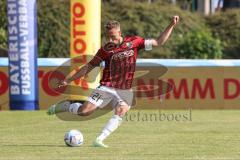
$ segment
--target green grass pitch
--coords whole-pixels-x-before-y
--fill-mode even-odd
[[[105,142],[111,148],[95,148],[91,146],[92,142],[110,117],[110,113],[98,118],[89,121],[71,122],[63,121],[54,116],[46,116],[45,111],[23,112],[12,112],[6,111],[0,112],[0,160],[68,160],[229,160],[240,160],[240,110],[192,110],[191,116],[192,120],[182,121],[164,121],[156,120],[150,121],[145,119],[125,120],[119,129],[108,138]],[[66,131],[71,129],[80,129],[84,136],[84,144],[80,147],[76,148],[66,147],[63,141],[63,137]],[[190,112],[185,110],[165,110],[161,112],[168,114],[184,114]],[[150,110],[143,110],[141,114],[149,115],[158,111]],[[130,111],[129,114],[134,114],[139,111]]]

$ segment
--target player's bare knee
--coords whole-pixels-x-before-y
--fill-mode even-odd
[[[84,108],[86,109],[82,109],[78,111],[78,115],[81,116],[88,116],[94,111],[87,109],[89,108]]]
[[[82,105],[83,106],[79,108],[78,111],[78,115],[81,116],[88,116],[93,113],[96,108],[93,104],[86,102]]]
[[[129,108],[130,107],[123,105],[125,106],[122,105],[117,107],[116,107],[115,111],[115,115],[117,115],[121,117],[125,117],[123,116],[128,112]]]
[[[80,116],[88,116],[93,112],[89,112],[88,112],[83,111],[77,114]]]

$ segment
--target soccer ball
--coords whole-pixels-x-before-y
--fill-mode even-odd
[[[77,147],[82,145],[83,143],[83,136],[81,132],[77,130],[71,130],[67,132],[64,137],[64,141],[67,146],[72,147]]]

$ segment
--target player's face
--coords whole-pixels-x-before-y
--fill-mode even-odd
[[[113,43],[118,44],[120,42],[121,38],[121,32],[120,28],[113,28],[109,30],[108,29],[107,34],[111,43],[112,41]]]

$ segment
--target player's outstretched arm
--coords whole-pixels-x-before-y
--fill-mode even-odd
[[[90,72],[103,61],[103,57],[102,52],[103,54],[101,47],[96,54],[90,62],[89,62],[78,70],[77,71],[73,71],[66,77],[64,81],[62,81],[60,85],[57,87],[63,87],[67,85],[69,83],[77,79],[81,78],[85,76]]]
[[[67,77],[66,75],[66,78],[60,83],[58,87],[61,88],[59,87],[63,87],[65,86],[71,82],[75,80],[83,77],[88,74],[91,70],[95,68],[95,67],[88,63],[88,64],[85,65],[78,70],[76,71],[71,72]]]
[[[166,28],[158,37],[157,39],[153,39],[152,41],[152,45],[155,46],[163,45],[168,39],[170,36],[174,27],[176,26],[179,21],[179,16],[175,15],[174,17],[173,15],[171,22]]]

